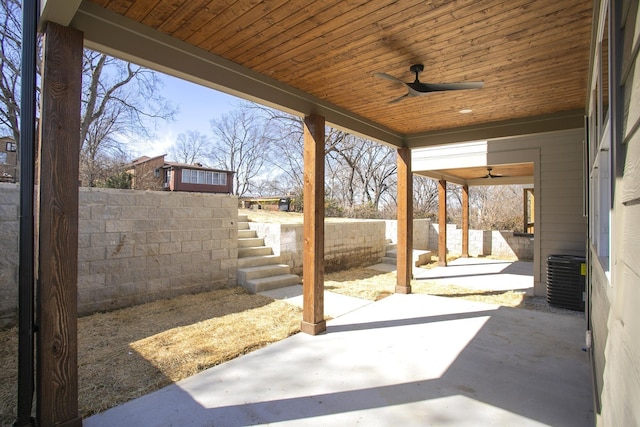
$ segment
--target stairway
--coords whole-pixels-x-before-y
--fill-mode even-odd
[[[263,238],[258,238],[255,230],[250,230],[248,217],[244,215],[238,215],[238,258],[237,283],[249,292],[253,294],[283,287],[300,284],[300,277],[290,273],[289,265],[280,263],[280,256],[274,255],[270,247],[265,246]]]
[[[387,239],[387,243],[385,255],[381,260],[382,263],[396,265],[397,263],[397,244],[391,243],[391,241]],[[416,267],[429,263],[431,260],[431,251],[425,250],[413,250],[413,265]]]

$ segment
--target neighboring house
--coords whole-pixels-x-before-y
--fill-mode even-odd
[[[165,154],[151,158],[146,156],[136,159],[130,166],[129,172],[132,176],[132,189],[157,190],[214,193],[232,194],[233,190],[233,176],[234,172],[204,167],[202,164],[185,164],[165,161]]]
[[[18,172],[17,167],[17,145],[15,141],[12,137],[0,137],[0,182],[16,182]]]

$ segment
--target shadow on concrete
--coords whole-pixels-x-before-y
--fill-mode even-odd
[[[237,426],[266,424],[339,426],[356,424],[380,426],[393,425],[512,425],[525,426],[541,425],[583,426],[594,425],[587,353],[581,351],[585,321],[573,317],[500,307],[424,295],[393,295],[329,322],[327,333],[315,337],[299,334],[86,420],[84,426],[130,425],[147,426],[181,425],[202,426]]]

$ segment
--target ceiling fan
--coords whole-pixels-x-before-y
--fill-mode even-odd
[[[436,84],[432,83],[424,83],[419,81],[419,73],[424,70],[424,64],[414,64],[410,67],[410,71],[415,74],[415,78],[414,82],[408,83],[402,81],[395,77],[385,73],[376,73],[375,76],[381,78],[387,79],[405,85],[409,91],[404,95],[391,101],[391,103],[396,103],[408,97],[418,96],[422,96],[432,92],[473,89],[483,88],[484,82],[469,82],[447,83],[440,83]]]
[[[494,174],[492,174],[492,172],[493,168],[489,167],[487,169],[488,174],[480,178],[488,179],[499,178],[505,177],[504,175]]]

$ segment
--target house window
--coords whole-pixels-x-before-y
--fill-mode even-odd
[[[154,177],[159,178],[160,176],[160,168],[155,168],[154,171]]]
[[[602,18],[598,21],[603,23],[599,29],[599,41],[592,72],[593,76],[589,106],[589,126],[587,126],[589,146],[588,154],[589,190],[590,207],[589,212],[589,241],[604,271],[608,273],[610,269],[610,255],[611,247],[610,243],[612,190],[612,151],[615,144],[612,143],[612,120],[610,112],[611,98],[610,82],[611,76],[611,68],[609,42],[609,2],[602,2],[600,13]]]
[[[185,183],[199,184],[212,185],[227,185],[227,174],[223,172],[217,172],[197,170],[183,169],[182,172],[182,182]]]
[[[8,152],[16,152],[17,150],[17,146],[15,142],[6,142],[6,146],[5,150]]]
[[[0,153],[0,164],[7,164],[7,153],[1,152]]]

